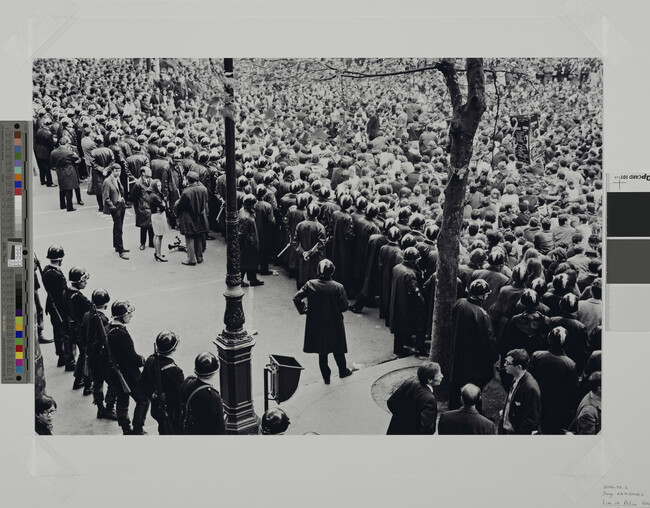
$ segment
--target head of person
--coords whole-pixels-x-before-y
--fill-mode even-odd
[[[423,385],[427,384],[431,386],[436,386],[440,385],[444,376],[443,375],[439,364],[435,362],[426,362],[418,368],[417,373],[418,381]]]
[[[158,194],[162,194],[162,184],[160,180],[158,179],[152,179],[150,182],[150,188],[155,192]]]
[[[130,304],[127,300],[117,300],[112,304],[111,309],[111,314],[114,320],[125,324],[130,322],[133,312],[135,311],[135,307]]]
[[[111,166],[111,172],[112,176],[116,179],[119,179],[121,172],[121,168],[119,164],[115,163],[114,162]]]
[[[140,170],[140,175],[142,182],[146,184],[147,185],[149,185],[151,181],[152,173],[151,169],[147,166],[143,166]]]
[[[79,289],[84,289],[90,276],[84,268],[80,267],[74,267],[69,270],[68,279],[72,287]]]
[[[561,326],[557,326],[550,331],[547,336],[547,340],[551,351],[563,351],[565,347],[566,341],[568,336],[568,332],[565,328]]]
[[[218,360],[214,354],[210,352],[203,352],[196,355],[195,362],[194,373],[198,379],[207,380],[212,378],[219,368],[219,364]]]
[[[411,266],[415,266],[421,258],[420,253],[416,247],[412,246],[405,249],[403,254],[404,264]]]
[[[330,280],[335,272],[335,265],[328,259],[324,259],[319,262],[317,269],[317,274],[320,280]]]
[[[187,179],[189,184],[193,184],[199,181],[199,174],[194,171],[189,171],[187,174]]]
[[[517,380],[526,370],[531,359],[524,348],[510,350],[506,355],[504,365],[506,373],[510,374]]]
[[[588,380],[588,384],[590,391],[597,395],[601,395],[602,391],[602,375],[601,371],[595,371],[590,375]]]
[[[52,428],[54,416],[57,410],[57,405],[55,400],[50,396],[43,394],[35,399],[35,413],[36,419],[50,429]]]
[[[65,255],[64,250],[61,246],[57,245],[53,245],[48,248],[46,256],[50,263],[54,265],[60,265],[62,262],[64,255]]]
[[[468,408],[476,406],[481,399],[481,389],[477,386],[473,384],[469,383],[461,387],[461,400],[464,407]]]
[[[155,343],[155,349],[158,354],[165,355],[169,356],[176,350],[179,344],[180,340],[176,333],[170,330],[166,330],[159,333],[156,338]]]
[[[470,298],[483,302],[487,297],[491,291],[488,282],[482,279],[476,279],[469,284],[468,291]]]
[[[91,300],[98,310],[105,310],[110,300],[110,296],[106,290],[98,288],[92,292]]]
[[[274,407],[266,410],[261,419],[261,433],[264,435],[279,435],[284,434],[290,425],[290,420],[285,411],[278,407]]]

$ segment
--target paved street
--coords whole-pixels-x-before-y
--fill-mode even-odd
[[[173,233],[164,238],[163,244],[169,263],[159,263],[154,260],[152,247],[139,251],[139,235],[131,209],[127,210],[124,228],[124,243],[131,251],[129,261],[120,259],[112,248],[112,222],[110,216],[99,213],[95,197],[85,194],[86,182],[82,182],[82,198],[86,204],[73,213],[58,209],[58,189],[39,186],[37,177],[33,197],[34,248],[44,267],[47,262],[45,255],[49,244],[60,244],[66,252],[62,267],[66,276],[72,266],[84,266],[91,275],[85,294],[89,297],[95,288],[106,288],[112,300],[128,299],[136,308],[132,322],[128,326],[135,343],[136,351],[146,357],[153,352],[154,339],[160,330],[171,329],[180,335],[181,343],[174,358],[186,375],[192,374],[195,355],[202,350],[216,351],[213,341],[223,328],[226,252],[225,243],[219,235],[217,240],[208,242],[203,264],[193,267],[180,265],[186,254],[167,250],[167,245],[175,239]],[[245,289],[244,304],[247,331],[255,334],[256,344],[253,350],[252,379],[256,413],[262,414],[263,370],[270,354],[294,356],[304,368],[300,381],[301,386],[322,382],[319,371],[317,355],[302,354],[304,319],[294,308],[292,297],[296,290],[295,283],[280,270],[280,275],[263,277],[266,286]],[[56,367],[54,344],[42,346],[48,393],[56,399],[59,408],[55,422],[55,434],[121,434],[117,423],[94,418],[96,409],[90,396],[83,397],[80,391],[72,391],[73,374]],[[348,349],[348,365],[354,363],[367,368],[392,358],[392,335],[377,317],[378,309],[366,309],[363,315],[345,314]],[[148,416],[145,430],[156,434],[156,422]],[[45,335],[51,338],[51,325],[45,316]],[[335,389],[339,378],[332,378],[331,390]],[[41,288],[40,297],[45,302],[45,291]],[[331,357],[330,364],[336,374],[334,361]]]

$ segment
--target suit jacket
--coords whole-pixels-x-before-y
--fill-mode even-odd
[[[405,381],[391,396],[387,402],[388,407],[393,415],[387,431],[387,435],[433,435],[436,429],[437,409],[437,402],[429,387],[421,384],[417,378],[412,378]]]
[[[537,382],[529,372],[525,372],[516,387],[510,404],[509,419],[514,429],[514,434],[522,434],[529,435],[534,431],[539,430],[541,409],[541,395],[539,386]]]
[[[105,179],[102,185],[103,213],[109,215],[115,210],[118,204],[123,201],[123,188],[120,182],[111,176]]]
[[[438,435],[484,435],[495,434],[495,427],[492,421],[482,415],[474,408],[462,408],[446,412],[441,415],[438,428]]]

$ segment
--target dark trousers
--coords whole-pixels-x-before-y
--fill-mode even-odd
[[[64,361],[66,365],[73,365],[75,362],[74,347],[68,331],[66,325],[60,321],[56,315],[51,313],[50,317],[53,330],[53,336],[56,354]]]
[[[331,375],[331,370],[328,364],[328,358],[329,354],[319,354],[319,364],[320,370],[324,380],[329,380]],[[345,354],[340,352],[332,353],[339,370],[339,375],[345,372],[347,368]]]
[[[72,194],[72,189],[66,190],[61,190],[60,188],[59,192],[60,208],[62,209],[66,209],[70,211],[73,209]]]
[[[131,391],[130,395],[124,392],[119,384],[116,385],[117,395],[116,414],[117,412],[118,423],[123,429],[128,428],[131,422],[128,415],[129,403],[129,399],[133,398],[135,405],[133,417],[133,429],[136,431],[142,430],[145,422],[146,416],[149,406],[149,401],[140,388],[136,379],[126,379],[128,385]]]
[[[95,194],[96,199],[99,209],[99,211],[103,211],[103,200],[101,191],[100,190],[99,194]]]
[[[52,185],[51,166],[49,159],[36,158],[39,170],[40,182],[43,186],[45,184]]]
[[[42,338],[43,327],[43,323],[44,315],[43,308],[41,304],[39,295],[37,290],[33,291],[35,303],[36,311],[36,316],[37,328],[38,338]]]
[[[123,224],[125,213],[125,206],[124,202],[119,202],[116,207],[111,213],[113,221],[113,246],[117,253],[121,253],[124,251],[123,240]]]
[[[110,367],[106,364],[107,360],[96,359],[98,358],[89,357],[92,380],[93,382],[93,402],[100,407],[103,407],[104,399],[106,408],[112,409],[115,405],[117,396],[117,392],[110,374],[111,374]],[[103,390],[105,381],[108,384],[105,399]]]
[[[193,263],[203,260],[203,239],[202,241],[203,234],[197,234],[193,235],[185,235],[186,245],[188,257],[188,262]]]
[[[257,270],[242,270],[241,273],[241,278],[243,283],[245,275],[249,276],[248,277],[249,282],[255,281],[259,280],[257,278]]]
[[[77,364],[75,369],[74,374],[75,379],[79,380],[83,379],[85,388],[91,388],[92,384],[92,377],[84,375],[84,366],[86,362],[86,347],[78,346],[79,354],[77,361]]]
[[[147,227],[140,227],[140,245],[144,245],[147,239],[147,234],[149,238],[148,246],[150,247],[154,247],[153,242],[153,229],[152,225]]]

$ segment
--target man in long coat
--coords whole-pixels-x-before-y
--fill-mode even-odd
[[[240,266],[242,281],[242,287],[255,286],[263,285],[265,283],[257,278],[260,256],[260,246],[256,220],[255,207],[257,200],[254,196],[249,194],[243,198],[243,208],[238,212],[239,225]],[[248,274],[249,283],[244,282],[244,276]]]
[[[324,259],[326,236],[325,227],[317,220],[320,213],[320,207],[315,204],[310,204],[306,211],[308,217],[297,225],[293,238],[293,244],[297,253],[297,266],[298,270],[297,279],[297,288],[299,289],[308,281],[317,277],[317,268],[320,261]]]
[[[352,272],[354,261],[354,236],[355,234],[353,222],[349,210],[352,204],[352,198],[348,195],[343,195],[340,199],[340,203],[341,209],[333,212],[331,217],[332,239],[332,259],[337,269],[334,279],[343,284],[347,292],[351,291],[352,281]]]
[[[394,226],[389,229],[387,235],[388,243],[380,248],[379,252],[378,267],[381,278],[381,283],[380,306],[379,317],[384,319],[387,327],[390,323],[390,305],[391,297],[393,268],[403,260],[403,253],[398,243],[401,237],[400,229]]]
[[[254,207],[255,215],[255,220],[257,228],[259,243],[259,253],[260,275],[270,275],[269,264],[273,256],[275,235],[276,231],[276,223],[273,205],[265,199],[269,193],[268,189],[262,185],[258,185],[255,192],[257,199]]]
[[[335,270],[334,264],[330,260],[324,259],[318,265],[318,279],[313,279],[307,282],[295,295],[293,300],[300,314],[307,314],[303,352],[319,354],[319,365],[325,385],[330,383],[331,371],[328,365],[328,355],[332,352],[339,370],[339,377],[343,378],[352,374],[351,370],[347,368],[345,356],[347,346],[343,315],[348,308],[348,302],[343,285],[333,280],[332,276]],[[303,303],[306,297],[308,304]]]
[[[73,211],[77,210],[73,206],[72,197],[73,189],[77,194],[77,200],[79,204],[82,204],[79,188],[79,178],[76,166],[81,160],[77,154],[71,149],[70,140],[66,137],[62,137],[60,146],[52,151],[50,155],[50,162],[52,167],[56,170],[59,189],[60,208],[69,211]]]
[[[184,189],[180,199],[174,204],[174,212],[178,218],[178,226],[181,234],[185,235],[188,258],[182,264],[192,266],[203,262],[202,243],[202,235],[208,231],[207,208],[208,193],[206,188],[198,182],[198,174],[192,171],[187,174],[187,178],[189,185]]]

